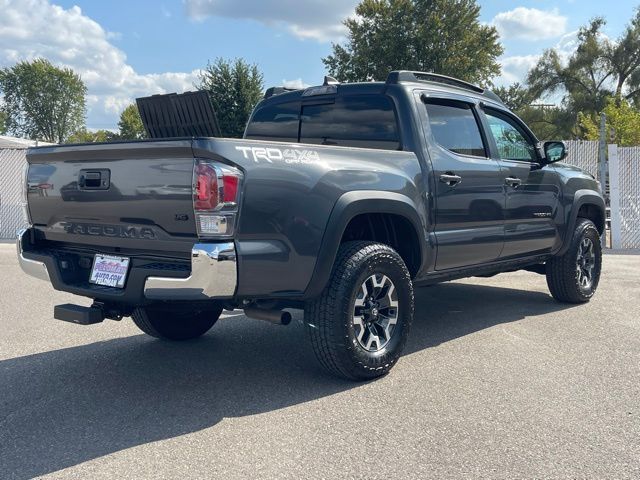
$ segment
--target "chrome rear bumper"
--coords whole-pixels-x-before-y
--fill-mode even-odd
[[[235,245],[232,241],[222,243],[196,244],[192,247],[191,263],[191,276],[183,278],[148,277],[145,283],[144,292],[145,297],[152,300],[203,300],[217,298],[229,298],[234,295],[237,285],[237,267]]]
[[[234,242],[193,244],[191,255],[191,274],[187,278],[155,276],[142,277],[144,270],[131,270],[124,293],[131,297],[129,302],[138,303],[143,297],[150,300],[202,300],[230,298],[234,296],[237,286],[237,273],[236,251]],[[93,298],[95,293],[92,289],[68,285],[60,274],[55,259],[48,254],[30,253],[27,247],[27,254],[38,259],[25,257],[25,249],[30,243],[28,230],[23,230],[18,233],[16,244],[19,265],[26,274],[51,283],[58,289]],[[100,292],[106,297],[113,297],[113,301],[120,301],[122,290],[110,293]],[[50,272],[45,261],[49,263]]]
[[[18,261],[21,268],[26,274],[45,281],[50,282],[50,276],[45,263],[25,258],[23,254],[23,238],[28,234],[28,230],[24,229],[18,232],[16,242]]]

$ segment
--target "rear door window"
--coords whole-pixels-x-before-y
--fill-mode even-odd
[[[257,140],[292,142],[298,142],[298,136],[300,105],[299,101],[290,103],[276,104],[263,107],[256,111],[247,128],[245,138]]]
[[[401,146],[396,117],[392,101],[387,97],[380,95],[356,95],[352,96],[338,97],[334,103],[314,105],[303,105],[302,110],[300,132],[300,141],[303,143],[394,150],[399,150]]]
[[[442,147],[456,154],[482,157],[486,157],[486,151],[477,119],[470,105],[462,102],[453,102],[434,100],[429,100],[426,104],[427,113],[431,131],[436,142]]]

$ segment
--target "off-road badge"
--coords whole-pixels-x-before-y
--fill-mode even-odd
[[[245,159],[252,159],[257,163],[264,161],[271,163],[275,161],[283,161],[288,164],[309,164],[316,163],[320,161],[319,153],[315,150],[291,148],[286,149],[242,146],[235,146],[236,150],[241,151]]]

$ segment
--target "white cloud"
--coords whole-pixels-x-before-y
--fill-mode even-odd
[[[579,31],[575,30],[564,35],[560,38],[555,48],[558,53],[562,62],[567,62],[571,56],[576,50],[579,42],[578,37]]]
[[[502,68],[502,72],[500,76],[494,79],[494,83],[499,86],[507,86],[515,82],[524,83],[529,70],[536,65],[541,56],[540,54],[532,54],[530,55],[524,55],[504,56],[499,59]],[[577,48],[578,44],[578,30],[564,34],[558,41],[554,48],[559,55],[561,62],[566,63]]]
[[[501,75],[494,80],[494,83],[499,86],[507,86],[516,82],[523,83],[526,78],[528,72],[536,63],[539,59],[541,55],[524,55],[520,56],[506,56],[499,59],[502,69]]]
[[[360,0],[307,0],[303,2],[296,0],[184,0],[188,15],[194,20],[203,20],[211,16],[241,19],[251,19],[266,25],[276,27],[283,27],[296,36],[303,39],[314,39],[322,42],[333,41],[338,41],[344,33],[344,28],[341,22],[346,18],[353,15],[355,7]]]
[[[43,57],[58,65],[68,66],[80,74],[87,87],[88,128],[114,128],[119,112],[136,97],[161,93],[191,91],[199,71],[150,74],[139,74],[127,63],[126,54],[110,42],[114,34],[105,30],[101,25],[83,14],[78,6],[67,9],[51,4],[46,0],[0,0],[0,66],[9,66],[18,61]]]
[[[497,14],[491,22],[497,29],[503,39],[541,40],[559,37],[565,33],[567,21],[566,17],[560,14],[557,8],[549,11],[545,11],[533,8],[517,7],[515,9]]]
[[[298,89],[304,89],[310,86],[310,85],[304,82],[303,82],[302,78],[297,78],[299,79],[289,80],[283,80],[282,84],[285,88]]]

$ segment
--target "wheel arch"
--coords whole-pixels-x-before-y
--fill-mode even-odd
[[[376,240],[394,247],[403,258],[413,277],[421,270],[425,260],[424,233],[424,228],[415,204],[409,197],[395,192],[375,191],[354,191],[343,194],[337,201],[330,215],[316,262],[313,274],[304,294],[304,298],[313,298],[319,295],[325,287],[328,281],[340,246],[343,241],[356,240]],[[359,236],[355,238],[345,238],[345,234],[349,234],[350,228],[364,216],[379,216],[388,220],[401,222],[410,234],[410,238],[406,248],[399,248],[379,238],[368,238]],[[408,257],[410,251],[415,252],[415,258]]]
[[[604,234],[606,217],[605,208],[605,202],[603,197],[597,193],[591,190],[579,190],[575,193],[573,203],[568,217],[567,226],[562,247],[556,255],[563,255],[568,249],[571,243],[572,236],[579,218],[586,218],[593,221],[600,234]]]

